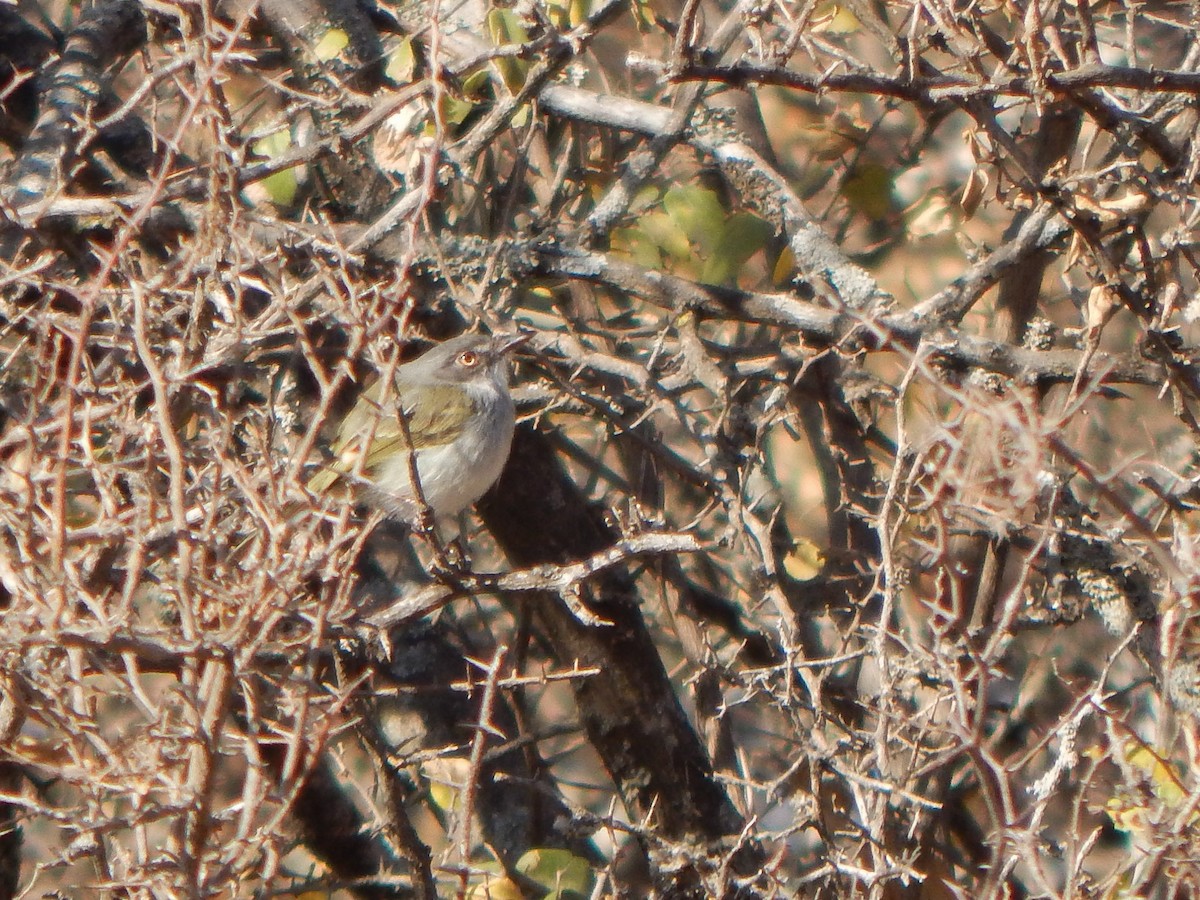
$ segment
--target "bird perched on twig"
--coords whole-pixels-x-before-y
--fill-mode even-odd
[[[531,337],[529,333],[487,335],[469,334],[446,341],[396,369],[390,386],[381,381],[365,391],[340,425],[333,449],[335,458],[309,481],[308,488],[319,495],[339,481],[362,487],[367,504],[409,524],[420,524],[427,509],[437,523],[452,519],[482,496],[500,475],[510,451],[516,414],[509,386],[509,358],[512,351]]]

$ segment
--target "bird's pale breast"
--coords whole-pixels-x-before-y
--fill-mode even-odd
[[[473,413],[456,441],[416,451],[416,466],[424,500],[440,520],[455,516],[478,500],[498,478],[508,456],[513,434],[513,406],[511,398],[489,385],[470,385],[467,390],[472,394]],[[395,516],[411,521],[417,517],[419,510],[411,483],[409,453],[399,453],[388,459],[370,491],[376,504]],[[380,490],[378,484],[388,484],[391,490]]]

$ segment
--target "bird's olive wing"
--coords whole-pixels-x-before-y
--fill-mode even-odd
[[[315,493],[324,492],[343,475],[354,470],[364,441],[371,439],[361,470],[368,479],[383,463],[411,449],[418,450],[449,444],[459,435],[472,411],[471,398],[458,385],[426,385],[418,389],[402,383],[387,403],[380,404],[378,384],[366,391],[343,421],[333,448],[335,459],[309,481],[309,489]],[[399,408],[403,408],[407,429],[407,440],[399,418]]]
[[[458,437],[473,412],[473,404],[466,390],[457,385],[427,385],[417,391],[408,386],[402,386],[401,395],[410,438],[415,449],[441,446],[450,443]],[[388,425],[399,430],[398,419],[394,416],[388,419]]]

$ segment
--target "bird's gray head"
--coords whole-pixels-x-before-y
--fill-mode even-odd
[[[457,384],[490,381],[507,384],[509,379],[508,357],[512,350],[529,339],[529,333],[507,333],[490,336],[475,334],[462,335],[438,345],[420,357],[402,366],[398,374],[405,381],[411,380]]]

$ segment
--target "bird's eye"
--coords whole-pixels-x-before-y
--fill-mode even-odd
[[[457,359],[458,363],[465,368],[473,368],[479,364],[480,360],[480,356],[476,351],[468,350],[461,353]]]

